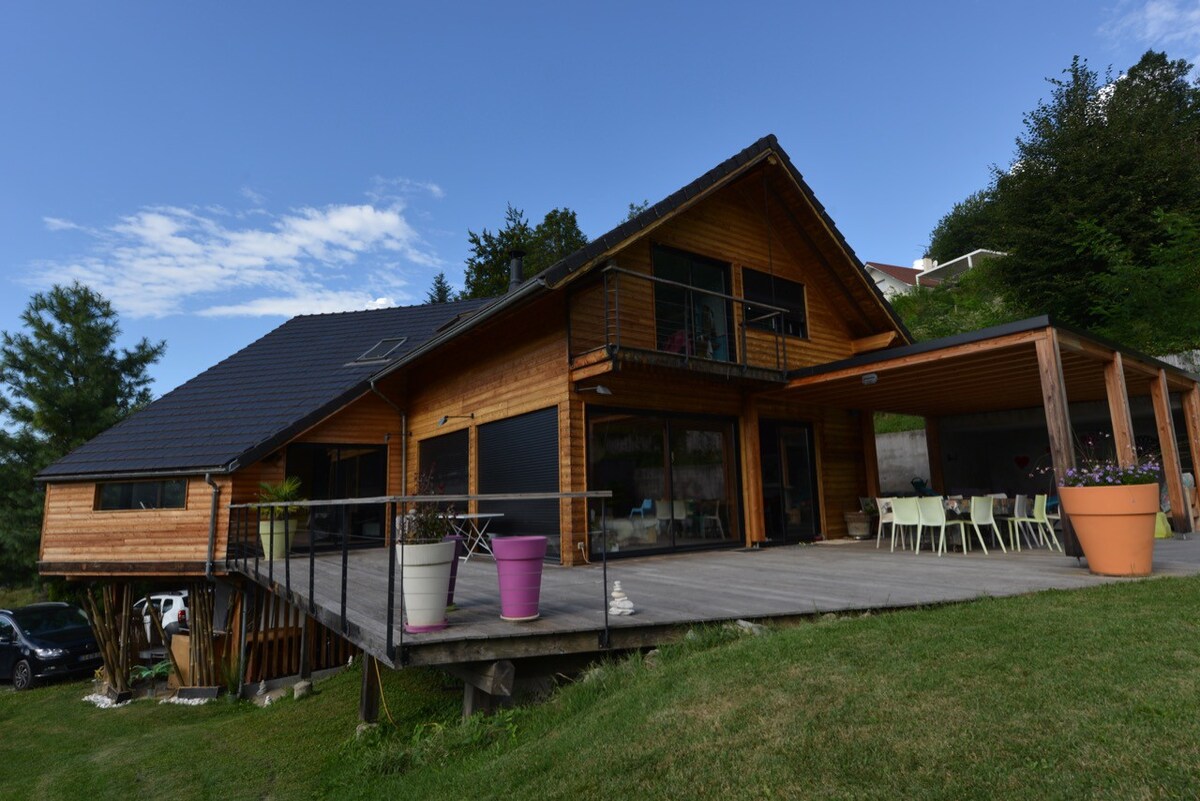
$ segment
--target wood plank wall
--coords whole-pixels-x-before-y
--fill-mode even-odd
[[[743,191],[733,186],[698,204],[690,211],[656,229],[651,235],[614,254],[613,261],[620,268],[646,275],[652,275],[652,246],[657,243],[733,264],[731,295],[744,296],[741,269],[748,268],[805,284],[809,331],[809,338],[787,337],[787,369],[829,362],[853,355],[850,343],[854,337],[843,321],[854,312],[843,292],[836,287],[815,251],[801,238],[788,234],[786,226],[766,223],[760,209],[753,207]],[[628,276],[621,276],[619,310],[621,346],[655,349],[653,284]],[[598,273],[573,291],[570,304],[572,353],[577,355],[605,344],[604,287]],[[749,328],[746,334],[750,365],[772,368],[778,367],[775,336],[769,332]],[[609,292],[609,324],[615,323],[618,309]],[[735,313],[735,333],[741,320],[740,308]]]
[[[39,558],[41,562],[74,565],[82,563],[102,563],[109,566],[101,570],[71,571],[71,575],[141,575],[150,564],[175,565],[190,563],[194,567],[183,572],[195,574],[197,564],[201,573],[207,556],[211,499],[211,490],[201,477],[188,478],[186,501],[183,509],[99,511],[95,509],[96,484],[92,482],[53,483],[46,486],[46,498]],[[231,482],[228,477],[214,478],[220,488],[222,503],[226,503]],[[218,525],[218,559],[223,553],[223,539],[227,521],[226,511]]]

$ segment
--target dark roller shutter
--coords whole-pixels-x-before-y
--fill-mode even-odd
[[[539,492],[559,492],[558,441],[558,410],[554,407],[479,426],[478,431],[478,490],[481,494]],[[545,535],[548,539],[548,556],[558,559],[560,533],[559,502],[555,500],[542,501],[480,502],[479,512],[499,512],[505,515],[491,524],[488,532],[499,535]]]

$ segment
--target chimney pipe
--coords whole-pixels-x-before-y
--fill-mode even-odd
[[[510,250],[510,278],[508,291],[511,292],[520,286],[523,281],[523,259],[525,255],[524,251],[519,249]]]

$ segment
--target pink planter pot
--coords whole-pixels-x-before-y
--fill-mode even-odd
[[[1109,576],[1147,576],[1151,574],[1156,516],[1159,509],[1159,488],[1157,484],[1093,487],[1060,487],[1060,496],[1063,508],[1069,517],[1092,573]]]
[[[497,566],[501,605],[501,618],[510,621],[529,621],[539,617],[539,601],[543,562],[547,548],[547,538],[543,536],[494,537],[491,542],[493,553]]]

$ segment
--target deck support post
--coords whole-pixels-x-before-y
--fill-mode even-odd
[[[944,495],[946,491],[944,477],[940,419],[936,418],[925,418],[925,430],[929,469],[929,486],[934,492]]]
[[[868,497],[875,498],[880,496],[880,484],[874,420],[874,413],[869,410],[862,410],[860,414],[862,445],[866,475],[866,493]]]
[[[1200,474],[1200,384],[1193,384],[1191,389],[1183,394],[1183,409],[1194,482]],[[1193,499],[1198,489],[1193,485],[1192,492]],[[1193,514],[1193,531],[1195,528],[1196,519]]]
[[[1136,463],[1136,453],[1134,433],[1121,353],[1118,351],[1113,353],[1112,359],[1105,365],[1105,376],[1106,392],[1113,431],[1117,462],[1121,467],[1129,467]]]
[[[745,542],[749,546],[766,541],[761,464],[761,453],[759,429],[759,412],[757,400],[752,396],[748,395],[743,398],[742,411],[739,420],[739,431],[741,443],[741,459],[743,502],[746,523]]]
[[[378,676],[378,662],[375,657],[364,651],[362,662],[362,675],[359,712],[359,718],[361,722],[370,724],[377,722],[380,703],[380,686]]]
[[[1056,331],[1050,327],[1035,344],[1039,368],[1039,375],[1051,452],[1051,457],[1056,481],[1075,465],[1075,459],[1069,410],[1069,405],[1062,368],[1061,357]],[[1062,516],[1064,552],[1070,556],[1081,557],[1083,553],[1075,537],[1068,515],[1063,509]]]
[[[1182,481],[1182,471],[1171,408],[1169,390],[1165,370],[1159,369],[1156,376],[1151,383],[1151,394],[1160,448],[1162,456],[1162,467],[1166,482],[1171,508],[1171,515],[1174,532],[1188,532],[1192,530],[1192,522],[1191,511],[1186,502]]]
[[[301,629],[299,647],[299,668],[298,672],[301,680],[311,680],[311,658],[310,653],[311,647],[310,636],[310,618],[303,611],[298,610],[301,623]]]
[[[510,703],[515,680],[515,666],[510,660],[499,660],[491,662],[477,662],[449,665],[443,668],[450,674],[464,681],[464,689],[462,715],[464,721],[477,712],[489,714],[501,706]]]

